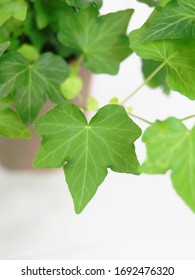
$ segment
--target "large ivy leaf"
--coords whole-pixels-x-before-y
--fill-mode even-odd
[[[63,167],[69,188],[74,201],[76,213],[80,213],[92,198],[96,192],[98,187],[106,177],[107,173],[107,168],[111,168],[114,172],[123,172],[127,173],[138,174],[138,168],[139,164],[135,153],[134,142],[141,134],[141,130],[128,116],[124,108],[118,105],[108,105],[99,110],[89,123],[80,109],[71,103],[66,102],[57,105],[56,107],[38,119],[35,123],[35,129],[43,138],[40,148],[34,160],[34,167],[51,168]]]
[[[74,7],[79,8],[85,8],[89,7],[92,3],[95,7],[100,8],[102,5],[102,0],[66,0],[67,4]]]
[[[84,63],[85,67],[95,73],[102,73],[117,74],[119,68],[120,62],[126,58],[131,52],[131,51],[128,45],[127,38],[125,34],[130,18],[133,12],[131,9],[109,14],[99,17],[97,9],[90,7],[88,9],[82,10],[77,13],[70,14],[65,17],[61,17],[60,24],[59,40],[66,46],[74,49],[84,57]]]
[[[10,44],[10,42],[3,42],[5,43],[1,43],[0,46],[0,58],[2,55],[9,46]]]
[[[6,54],[1,58],[0,63],[0,97],[2,98],[6,96],[11,92],[13,92],[14,101],[17,111],[24,122],[27,124],[31,123],[36,117],[39,111],[46,100],[46,92],[52,101],[57,103],[64,100],[60,92],[60,85],[68,75],[69,71],[67,65],[62,58],[56,56],[51,53],[46,53],[41,56],[34,64],[30,64],[20,53],[11,52]]]
[[[167,69],[163,68],[152,78],[152,80],[147,83],[148,86],[152,88],[154,88],[161,87],[163,91],[165,94],[169,94],[170,93],[170,89],[167,84],[166,79],[166,70]],[[160,62],[152,60],[150,60],[142,59],[142,71],[145,79],[146,79],[160,66]]]
[[[179,92],[189,98],[194,100],[195,98],[195,41],[194,39],[178,40],[168,40],[149,42],[144,42],[145,35],[148,29],[148,23],[146,22],[143,27],[137,30],[131,32],[130,37],[130,45],[132,49],[136,52],[136,54],[145,59],[150,59],[163,62],[166,66],[167,74],[166,80],[169,87],[174,90]],[[158,11],[152,15],[152,19],[154,16],[158,17]],[[182,58],[182,63],[180,62]]]
[[[4,24],[6,21],[12,17],[14,18],[22,21],[25,20],[27,11],[27,4],[25,0],[1,0],[0,3],[0,26]]]
[[[146,144],[147,148],[147,158],[146,162],[142,165],[142,172],[152,174],[164,173],[171,169],[171,177],[174,187],[176,191],[187,204],[195,211],[195,126],[190,132],[181,121],[177,119],[172,117],[164,121],[159,121],[155,122],[152,126],[147,129],[143,136],[143,140]]]
[[[195,38],[195,0],[176,0],[170,2],[163,8],[158,8],[158,17],[154,17],[148,20],[148,25],[149,27],[144,37],[145,41],[151,41],[165,39],[177,39],[188,38],[190,37]]]

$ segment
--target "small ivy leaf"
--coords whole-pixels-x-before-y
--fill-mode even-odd
[[[2,25],[8,20],[12,17],[14,18],[22,21],[25,20],[27,12],[27,4],[25,0],[5,0],[0,2],[0,26]]]
[[[98,110],[99,103],[96,98],[92,97],[89,97],[87,100],[87,111],[91,112],[95,111],[94,112]]]
[[[58,38],[64,46],[74,49],[84,57],[84,66],[88,69],[95,73],[106,73],[114,75],[118,73],[120,62],[123,61],[132,52],[129,47],[127,38],[125,33],[131,16],[133,12],[131,9],[108,14],[103,16],[99,16],[98,10],[90,6],[88,9],[82,10],[76,13],[71,13],[65,17],[61,17],[60,22],[60,30]]]
[[[134,142],[141,134],[141,129],[131,120],[122,106],[116,105],[107,105],[99,110],[89,123],[87,121],[84,115],[79,108],[68,102],[57,104],[55,108],[45,114],[35,121],[35,128],[38,134],[42,136],[41,146],[34,160],[34,167],[43,168],[52,168],[63,167],[69,188],[74,201],[75,209],[76,213],[80,213],[85,207],[95,194],[99,186],[103,181],[107,174],[107,167],[116,172],[121,172],[134,174],[138,174],[139,164],[135,152]]]
[[[37,60],[40,56],[40,54],[37,48],[32,45],[26,44],[24,44],[16,51],[22,54],[29,62],[33,62]]]
[[[0,137],[17,138],[24,138],[28,139],[32,137],[30,131],[28,130],[27,129],[22,121],[12,109],[1,106],[1,102],[0,105]]]
[[[161,87],[163,91],[166,95],[169,95],[170,93],[170,89],[167,83],[166,78],[166,70],[167,69],[163,68],[152,78],[152,80],[147,83],[148,86],[152,88],[154,88]],[[154,61],[155,60],[150,60],[142,59],[142,70],[144,78],[146,80],[155,69],[160,66],[160,62]]]
[[[133,107],[131,106],[127,108],[127,112],[130,114],[134,113],[133,112]]]
[[[24,122],[27,124],[31,123],[36,117],[41,108],[46,100],[46,93],[49,97],[53,102],[60,102],[64,100],[60,93],[60,86],[63,81],[69,72],[67,65],[62,58],[56,56],[51,53],[46,53],[41,56],[34,64],[30,64],[20,53],[11,52],[6,54],[1,58],[0,63],[0,98],[7,96],[11,92],[13,92],[13,100],[18,113]]]
[[[143,141],[146,145],[147,149],[147,158],[141,169],[144,173],[153,174],[162,174],[171,169],[171,177],[174,187],[176,191],[183,200],[195,211],[195,126],[190,132],[181,121],[172,117],[164,121],[157,121],[148,128],[145,132],[143,136]]]
[[[149,27],[144,37],[144,41],[152,41],[166,39],[178,39],[191,38],[189,37],[195,38],[195,0],[179,0],[175,1],[170,1],[163,9],[155,8],[158,9],[158,17],[154,17],[148,21]]]
[[[110,99],[109,104],[119,104],[119,101],[117,97],[114,97]]]
[[[10,44],[10,42],[3,42],[5,43],[1,43],[0,46],[0,58],[2,55],[9,46]]]
[[[77,74],[80,69],[80,68],[77,64],[77,66],[70,67],[70,72],[69,77],[65,79],[65,80],[61,85],[61,92],[64,97],[69,100],[73,99],[77,96],[78,96],[81,91],[83,87],[83,81]]]
[[[184,95],[190,99],[195,100],[195,66],[195,39],[184,40],[180,39],[176,40],[167,40],[148,42],[144,42],[144,37],[148,29],[148,21],[139,29],[135,30],[130,33],[130,45],[133,50],[142,58],[146,59],[150,59],[163,62],[166,67],[166,80],[168,85],[171,89],[179,92]],[[151,18],[158,17],[158,12],[156,9],[156,12],[152,14]],[[182,57],[182,63],[180,62]]]
[[[67,4],[74,7],[79,8],[85,8],[89,7],[92,3],[95,7],[100,8],[102,5],[102,0],[66,0]]]
[[[81,91],[83,87],[83,83],[82,79],[78,76],[69,76],[61,85],[61,92],[64,97],[69,100],[72,99],[74,99]]]

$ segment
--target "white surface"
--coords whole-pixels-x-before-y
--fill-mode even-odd
[[[135,176],[110,172],[108,176],[93,199],[82,214],[78,216],[74,214],[72,201],[64,179],[63,170],[52,172],[10,172],[1,168],[0,175],[1,180],[0,189],[0,259],[7,259],[137,259],[193,259],[195,250],[195,216],[174,192],[168,175],[164,176]],[[135,114],[145,117],[150,120],[163,119],[171,115],[182,117],[194,113],[194,102],[174,92],[169,98],[165,96],[158,90],[151,90],[146,87],[128,103],[133,106]],[[119,75],[114,77],[103,75],[94,76],[91,89],[92,94],[98,98],[103,106],[112,96],[119,96],[120,101],[142,82],[139,59],[133,55],[122,63]],[[145,5],[139,4],[132,0],[124,1],[104,0],[105,4],[103,13],[132,6],[138,7],[137,13],[134,17],[130,29],[140,26],[150,10]],[[136,145],[140,161],[145,158],[145,147],[139,140]],[[144,129],[146,125],[135,120]],[[194,122],[188,122],[189,126]]]

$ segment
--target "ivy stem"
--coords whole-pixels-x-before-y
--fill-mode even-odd
[[[135,115],[131,113],[128,113],[129,115],[144,122],[150,125],[154,124],[148,120],[145,119],[139,116]]]
[[[121,102],[121,105],[123,105],[131,98],[139,91],[141,91],[139,90],[143,88],[141,87],[144,87],[147,83],[151,81],[154,76],[166,65],[166,62],[164,62],[158,66],[148,77],[149,78],[146,78],[142,84],[137,88],[128,96]]]
[[[180,121],[185,121],[195,117],[195,114],[188,116],[184,118],[180,119]]]

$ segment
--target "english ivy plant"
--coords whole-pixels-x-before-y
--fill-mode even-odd
[[[143,173],[152,174],[161,174],[170,171],[173,186],[178,194],[193,211],[195,211],[195,126],[190,131],[184,124],[185,120],[195,117],[194,115],[178,119],[172,116],[163,121],[157,120],[153,123],[133,114],[132,109],[127,107],[127,103],[143,86],[147,85],[152,88],[161,87],[166,94],[171,94],[171,89],[191,100],[195,100],[195,0],[137,0],[154,8],[151,14],[142,27],[127,34],[127,28],[134,11],[130,9],[107,14],[101,15],[102,0],[4,0],[0,4],[0,136],[12,138],[32,138],[28,126],[34,123],[35,130],[43,138],[33,163],[34,168],[63,168],[68,186],[73,199],[76,213],[82,212],[106,177],[109,167],[112,171],[132,174],[128,178],[131,183],[131,176]],[[83,81],[79,75],[79,69],[83,67],[95,74],[102,73],[113,75],[118,73],[121,62],[134,52],[142,59],[143,83],[121,102],[115,97],[102,108],[98,109],[98,101],[91,97],[80,106],[76,106],[72,100],[79,95],[83,85]],[[141,128],[131,119],[137,118],[146,122],[148,127],[141,138],[147,149],[147,156],[145,162],[140,165],[135,150],[135,142],[142,134]],[[53,108],[39,117],[40,111],[48,98],[53,102]],[[86,118],[87,111],[94,111],[94,115],[89,122]]]

